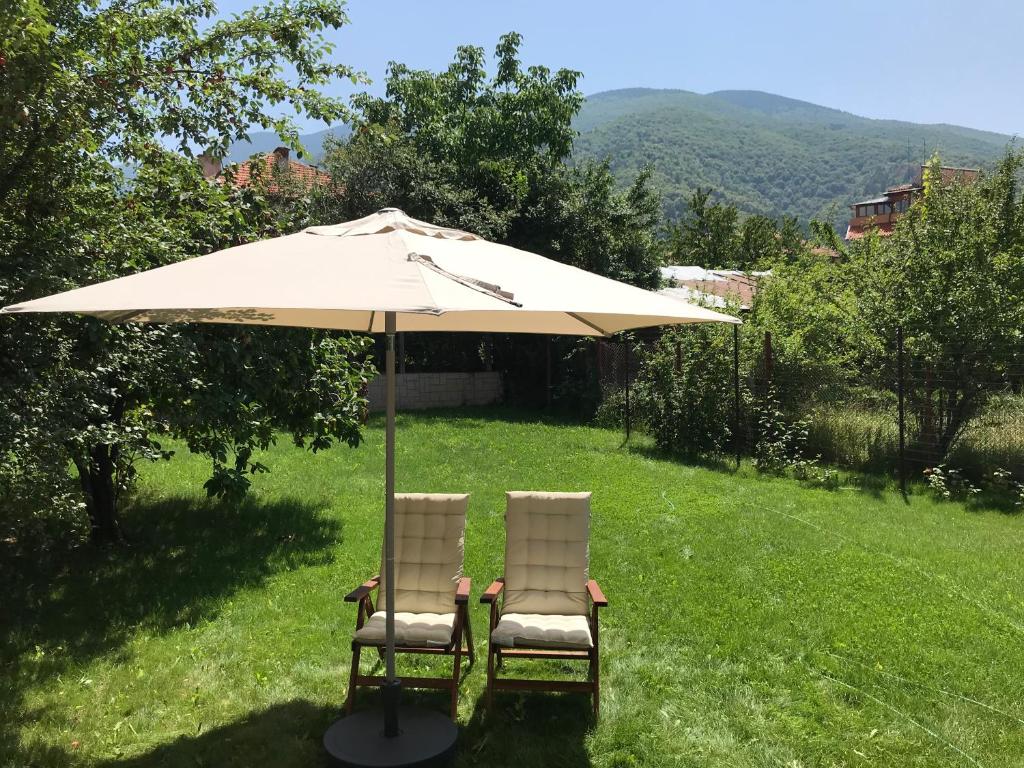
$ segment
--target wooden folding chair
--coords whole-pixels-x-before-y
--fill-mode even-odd
[[[588,578],[590,493],[508,492],[507,496],[506,527],[505,577],[494,581],[481,598],[481,603],[490,603],[490,618],[487,672],[487,705],[491,708],[494,690],[514,690],[584,692],[592,695],[594,717],[598,716],[600,703],[598,608],[608,604],[597,583]],[[497,673],[504,657],[569,660],[587,660],[589,664],[587,681],[564,681],[500,678]],[[499,594],[503,597],[500,612],[498,608]]]
[[[405,687],[449,690],[452,719],[456,718],[462,654],[468,654],[470,666],[475,659],[468,606],[471,580],[462,576],[464,536],[468,494],[395,494],[395,618],[396,652],[453,655],[452,677],[400,677]],[[363,647],[375,647],[382,658],[385,644],[386,589],[383,578],[376,575],[346,596],[345,602],[358,602],[356,629],[353,636],[351,673],[345,709],[351,713],[356,686],[378,686],[384,683],[384,676],[359,674],[360,653]],[[379,604],[374,608],[372,592],[380,586]],[[468,644],[463,647],[463,633]]]

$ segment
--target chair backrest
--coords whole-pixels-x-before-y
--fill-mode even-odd
[[[395,494],[395,612],[432,613],[450,613],[454,611],[454,597],[457,584],[462,575],[466,513],[469,494]],[[385,610],[387,606],[385,572],[382,553],[381,581],[377,610]]]
[[[590,493],[507,492],[506,527],[505,577],[503,613],[578,615],[587,613],[586,583],[588,578],[589,544]]]

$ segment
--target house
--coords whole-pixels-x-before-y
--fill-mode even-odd
[[[661,273],[668,286],[660,290],[660,294],[713,308],[724,308],[731,302],[738,303],[740,310],[747,311],[751,308],[760,278],[772,275],[770,271],[747,272],[736,270],[711,270],[695,266],[668,266],[661,268]]]
[[[286,175],[290,183],[305,191],[315,186],[329,184],[331,180],[330,175],[314,166],[290,158],[290,150],[286,147],[277,147],[273,152],[255,155],[248,160],[229,166],[231,173],[225,174],[221,159],[203,153],[198,158],[204,177],[214,181],[223,182],[229,178],[232,185],[237,188],[247,187],[251,182],[256,170],[255,166],[263,165],[263,175],[269,182],[267,189],[268,193],[283,193],[287,191],[283,182],[282,175]]]
[[[846,237],[847,241],[859,239],[872,230],[883,236],[891,235],[896,220],[911,206],[915,199],[923,190],[923,176],[928,166],[921,166],[921,173],[915,182],[890,187],[882,194],[876,197],[854,203],[851,208],[853,214],[849,222]],[[941,177],[943,184],[956,180],[966,183],[972,183],[978,178],[979,169],[951,167],[941,167]]]

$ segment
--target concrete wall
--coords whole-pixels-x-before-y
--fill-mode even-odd
[[[479,372],[475,373],[409,373],[396,375],[396,403],[398,409],[417,410],[468,405],[485,405],[498,402],[502,399],[503,389],[500,372]],[[371,411],[384,411],[385,386],[383,377],[379,376],[369,383],[368,394]]]

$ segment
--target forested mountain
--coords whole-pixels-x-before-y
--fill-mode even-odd
[[[810,218],[830,216],[838,227],[848,218],[848,204],[914,177],[922,161],[937,150],[946,164],[985,167],[1001,156],[1012,137],[945,124],[931,125],[867,118],[793,99],[757,91],[720,91],[704,95],[686,91],[636,88],[590,95],[575,122],[580,134],[575,146],[576,157],[608,158],[616,176],[626,183],[646,164],[654,165],[656,183],[664,195],[665,212],[673,218],[683,211],[687,197],[698,187],[714,189],[715,196],[737,206],[744,213],[797,216],[803,224]],[[228,159],[238,162],[255,152],[268,152],[281,143],[272,132],[253,134],[251,142],[234,145]],[[332,133],[344,136],[349,128],[342,126],[302,136],[308,162],[320,162],[325,138]]]
[[[687,197],[698,186],[711,189],[745,213],[797,216],[803,222],[813,216],[824,217],[833,207],[836,224],[847,219],[849,203],[911,178],[925,159],[937,150],[947,165],[987,166],[1002,154],[1012,137],[950,125],[929,125],[864,118],[845,112],[758,91],[721,91],[705,95],[679,90],[627,89],[590,95],[575,123],[581,132],[575,150],[578,157],[608,158],[616,175],[625,182],[647,163],[654,166],[656,180],[664,195],[666,213],[674,217],[683,210]]]

